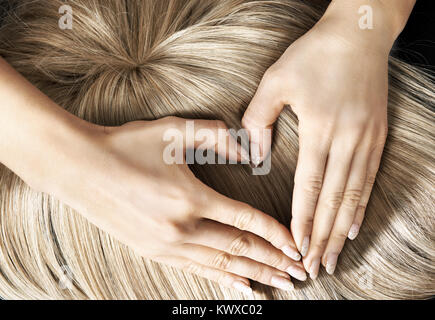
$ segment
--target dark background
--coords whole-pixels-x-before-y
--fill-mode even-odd
[[[392,55],[415,65],[429,66],[435,70],[435,0],[417,0],[416,5],[405,29],[396,42]]]

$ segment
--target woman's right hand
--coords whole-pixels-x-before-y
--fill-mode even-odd
[[[73,156],[63,159],[62,169],[55,173],[57,179],[68,182],[47,191],[81,213],[91,222],[144,257],[185,270],[219,283],[224,286],[235,288],[246,293],[251,292],[249,279],[286,290],[293,288],[289,274],[303,281],[307,278],[294,242],[289,230],[270,216],[243,203],[224,197],[198,180],[190,170],[185,161],[181,164],[168,165],[162,160],[167,143],[162,140],[166,131],[175,129],[182,133],[184,141],[181,147],[184,161],[185,148],[196,148],[200,145],[194,145],[186,139],[186,120],[170,117],[160,120],[133,122],[120,127],[106,128],[99,127],[86,136],[90,142],[81,144],[75,149],[80,150],[79,160]],[[228,151],[224,156],[240,160],[236,145],[228,135],[218,136],[219,129],[228,129],[221,121],[194,120],[195,130],[210,129],[217,141],[210,148],[226,144]]]

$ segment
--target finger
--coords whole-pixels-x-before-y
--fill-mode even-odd
[[[269,285],[285,290],[292,290],[294,287],[287,273],[244,257],[237,257],[226,252],[203,246],[188,244],[184,244],[180,250],[180,255],[186,258],[209,267],[227,272],[259,282],[264,284]]]
[[[286,272],[298,280],[305,281],[307,277],[305,271],[301,262],[296,262],[288,257],[280,250],[276,248],[264,239],[249,232],[239,230],[231,226],[225,225],[208,219],[204,219],[198,224],[194,234],[188,237],[186,242],[200,245],[212,248],[229,253],[235,256],[243,256]]]
[[[311,133],[311,137],[302,130],[300,130],[300,148],[295,176],[295,182],[293,194],[291,230],[296,242],[298,249],[302,256],[306,256],[309,246],[313,220],[319,194],[322,187],[325,167],[327,159],[327,155],[329,150],[329,143],[325,141],[319,136]]]
[[[248,130],[251,144],[251,160],[256,167],[264,160],[270,151],[271,145],[271,132],[273,125],[278,118],[283,109],[285,104],[279,93],[282,83],[269,69],[265,74],[256,92],[243,117],[242,122],[243,127]]]
[[[320,264],[320,260],[327,244],[336,216],[342,202],[344,190],[348,179],[349,171],[353,156],[353,150],[345,147],[350,144],[345,141],[333,143],[328,159],[326,167],[324,181],[319,197],[314,218],[310,247],[306,258],[303,263],[313,279],[317,278]]]
[[[208,195],[203,198],[205,201],[202,205],[202,217],[235,227],[240,230],[248,231],[268,241],[275,247],[283,251],[288,256],[294,260],[299,261],[301,257],[296,248],[296,246],[290,232],[286,227],[270,216],[244,203],[226,197],[205,186],[208,191]]]
[[[180,145],[179,149],[185,150],[188,163],[193,163],[194,159],[196,163],[205,164],[210,156],[212,161],[214,161],[214,154],[207,153],[206,157],[202,151],[209,150],[218,155],[235,163],[242,161],[249,161],[249,155],[231,135],[227,126],[223,121],[215,120],[190,120],[172,117],[161,119],[168,122],[169,129],[174,130],[182,136],[179,140]],[[168,136],[172,138],[173,132]],[[194,149],[198,150],[195,153]]]
[[[169,256],[164,256],[153,260],[161,263],[175,267],[189,273],[191,273],[209,280],[217,283],[222,286],[229,288],[235,289],[247,295],[252,296],[253,292],[251,288],[250,283],[248,279],[228,272],[211,268],[185,258],[179,257]]]
[[[249,160],[247,153],[230,134],[227,126],[223,121],[209,120],[186,120],[186,137],[189,136],[188,132],[189,128],[195,132],[195,139],[186,140],[186,148],[192,148],[204,150],[212,150],[217,154],[226,159],[229,159],[234,161]]]
[[[354,220],[362,195],[362,193],[366,179],[367,168],[369,156],[369,149],[365,152],[360,152],[355,155],[353,159],[348,179],[342,201],[336,218],[324,253],[322,259],[322,263],[328,273],[333,275],[337,264],[338,257],[342,250]]]
[[[348,238],[353,241],[357,237],[364,218],[367,205],[369,201],[370,197],[375,181],[377,173],[379,169],[380,164],[384,147],[383,143],[375,149],[371,154],[368,166],[367,171],[366,179],[362,194],[360,203],[358,209],[357,209],[355,218],[351,227],[349,231]]]

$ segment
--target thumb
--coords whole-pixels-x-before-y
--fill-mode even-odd
[[[270,75],[270,71],[267,71],[263,77],[257,91],[247,109],[242,120],[242,126],[248,131],[250,140],[251,161],[256,167],[266,158],[270,151],[273,125],[277,120],[283,109],[285,104],[280,94],[281,81],[278,81],[277,77]]]
[[[246,152],[235,139],[231,136],[230,131],[227,126],[223,121],[215,120],[191,120],[181,119],[181,126],[184,137],[184,150],[187,154],[191,150],[195,149],[200,150],[209,150],[225,159],[232,161],[235,163],[242,161],[249,161],[249,157]],[[201,162],[200,160],[198,164],[206,164]]]

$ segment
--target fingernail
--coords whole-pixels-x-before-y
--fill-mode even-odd
[[[290,280],[283,277],[277,276],[273,276],[271,280],[271,284],[275,287],[286,291],[290,291],[294,289],[294,285],[293,284]]]
[[[317,278],[319,270],[320,263],[320,259],[318,258],[312,261],[309,273],[310,274],[310,278],[314,280]]]
[[[307,276],[305,270],[303,270],[299,268],[294,266],[290,266],[287,270],[287,271],[292,277],[297,279],[301,281],[303,281],[307,280]]]
[[[252,295],[253,293],[252,288],[245,284],[244,282],[240,281],[235,281],[233,284],[233,288],[244,294],[248,295]]]
[[[255,166],[253,167],[257,167],[260,165],[261,161],[260,150],[260,146],[259,144],[255,142],[251,142],[250,146],[251,150],[250,149],[251,155],[251,163]]]
[[[282,248],[283,253],[292,259],[296,261],[299,261],[301,259],[301,255],[293,248],[289,246],[286,246]]]
[[[306,256],[308,252],[310,239],[309,236],[306,236],[303,240],[301,248],[301,252],[300,250],[302,256],[304,257]]]
[[[331,254],[328,254],[326,264],[326,270],[328,274],[332,275],[334,272],[336,267],[338,256],[338,254],[333,253],[329,253]]]
[[[354,224],[353,224],[350,229],[348,234],[348,238],[351,240],[353,240],[358,236],[360,227],[358,226],[360,225]]]
[[[243,164],[249,163],[250,159],[248,152],[241,146],[240,147],[241,149],[240,153],[241,159]]]

